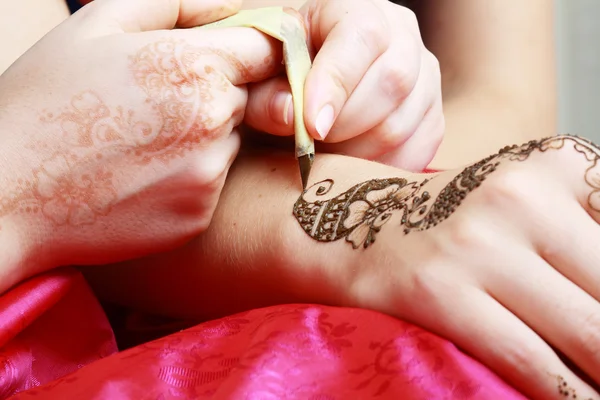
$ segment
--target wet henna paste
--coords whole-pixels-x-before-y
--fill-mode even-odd
[[[593,400],[590,398],[583,398],[578,396],[576,390],[570,386],[562,376],[557,376],[557,387],[558,393],[566,399]]]
[[[600,211],[600,173],[597,169],[600,158],[600,148],[587,139],[565,135],[529,142],[523,145],[505,147],[496,154],[466,168],[444,187],[432,203],[430,194],[424,188],[432,178],[417,182],[402,178],[374,179],[357,185],[336,197],[326,200],[306,201],[305,196],[309,193],[317,197],[327,195],[335,182],[330,179],[320,182],[307,189],[294,204],[293,213],[303,230],[315,240],[323,242],[332,242],[343,238],[357,250],[360,246],[367,248],[374,243],[376,235],[395,212],[402,213],[401,223],[404,227],[404,233],[429,229],[449,218],[469,193],[479,187],[486,178],[496,170],[501,161],[526,161],[534,151],[545,152],[551,149],[563,149],[567,143],[572,143],[574,150],[586,158],[589,164],[584,176],[585,181],[593,190],[588,196],[588,204],[591,210]],[[566,399],[582,399],[563,377],[557,376],[557,390],[559,395]]]
[[[401,222],[405,234],[415,231],[422,231],[432,228],[450,217],[468,194],[480,186],[487,177],[496,170],[501,161],[525,161],[534,151],[545,152],[551,149],[561,149],[568,143],[572,143],[574,150],[584,156],[591,163],[585,174],[585,181],[593,190],[588,199],[589,207],[600,212],[600,181],[595,170],[600,158],[600,149],[589,140],[575,136],[564,135],[529,142],[520,146],[508,146],[491,156],[466,168],[444,187],[436,198],[431,202],[431,196],[424,188],[432,178],[419,181],[409,181],[403,178],[374,179],[357,185],[336,197],[325,200],[306,201],[306,195],[311,194],[317,197],[325,196],[334,185],[334,181],[330,179],[315,184],[307,189],[296,202],[293,208],[293,214],[304,231],[314,239],[323,242],[331,242],[343,239],[352,244],[354,249],[361,247],[367,248],[375,242],[376,235],[395,212],[400,212],[402,216]]]

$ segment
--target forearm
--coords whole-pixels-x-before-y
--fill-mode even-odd
[[[552,1],[536,0],[528,2],[493,0],[482,2],[467,0],[411,1],[418,16],[425,44],[438,58],[442,72],[444,105],[447,127],[445,139],[431,167],[444,169],[472,162],[494,151],[503,145],[556,134],[557,112],[553,17]]]
[[[106,268],[88,268],[87,273],[101,297],[150,312],[183,317],[214,317],[255,307],[292,302],[321,303],[339,305],[355,305],[352,286],[357,273],[370,268],[378,249],[356,249],[342,237],[330,243],[316,241],[304,231],[293,214],[293,207],[301,193],[296,161],[290,155],[274,156],[266,154],[262,156],[242,156],[231,170],[210,228],[202,235],[183,248],[176,251]],[[358,183],[375,178],[397,177],[403,175],[396,169],[383,165],[337,155],[318,155],[311,176],[312,184],[328,178],[336,181],[331,192],[341,193]]]

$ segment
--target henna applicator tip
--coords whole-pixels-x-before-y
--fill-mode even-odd
[[[306,154],[302,156],[298,157],[298,161],[302,183],[303,190],[306,190],[310,173],[313,163],[315,156],[313,152],[312,154]]]

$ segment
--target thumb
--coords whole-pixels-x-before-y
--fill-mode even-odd
[[[172,29],[176,27],[187,28],[206,24],[235,14],[241,7],[243,0],[107,0],[96,0],[86,6],[77,13],[93,19],[99,19],[108,30],[103,33],[128,32],[137,32],[166,29]],[[107,20],[114,24],[106,24]]]
[[[245,123],[255,129],[264,132],[279,136],[285,136],[292,135],[294,131],[293,126],[294,118],[292,97],[289,84],[285,76],[279,76],[254,84],[248,85],[248,99],[245,117]]]

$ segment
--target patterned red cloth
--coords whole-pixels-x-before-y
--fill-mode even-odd
[[[23,399],[203,399],[303,399],[322,400],[345,399],[525,399],[521,395],[479,363],[464,354],[449,342],[412,325],[373,311],[310,305],[286,305],[254,310],[196,326],[121,352],[117,351],[114,337],[105,314],[82,276],[72,269],[62,269],[29,280],[0,297],[0,398]]]

